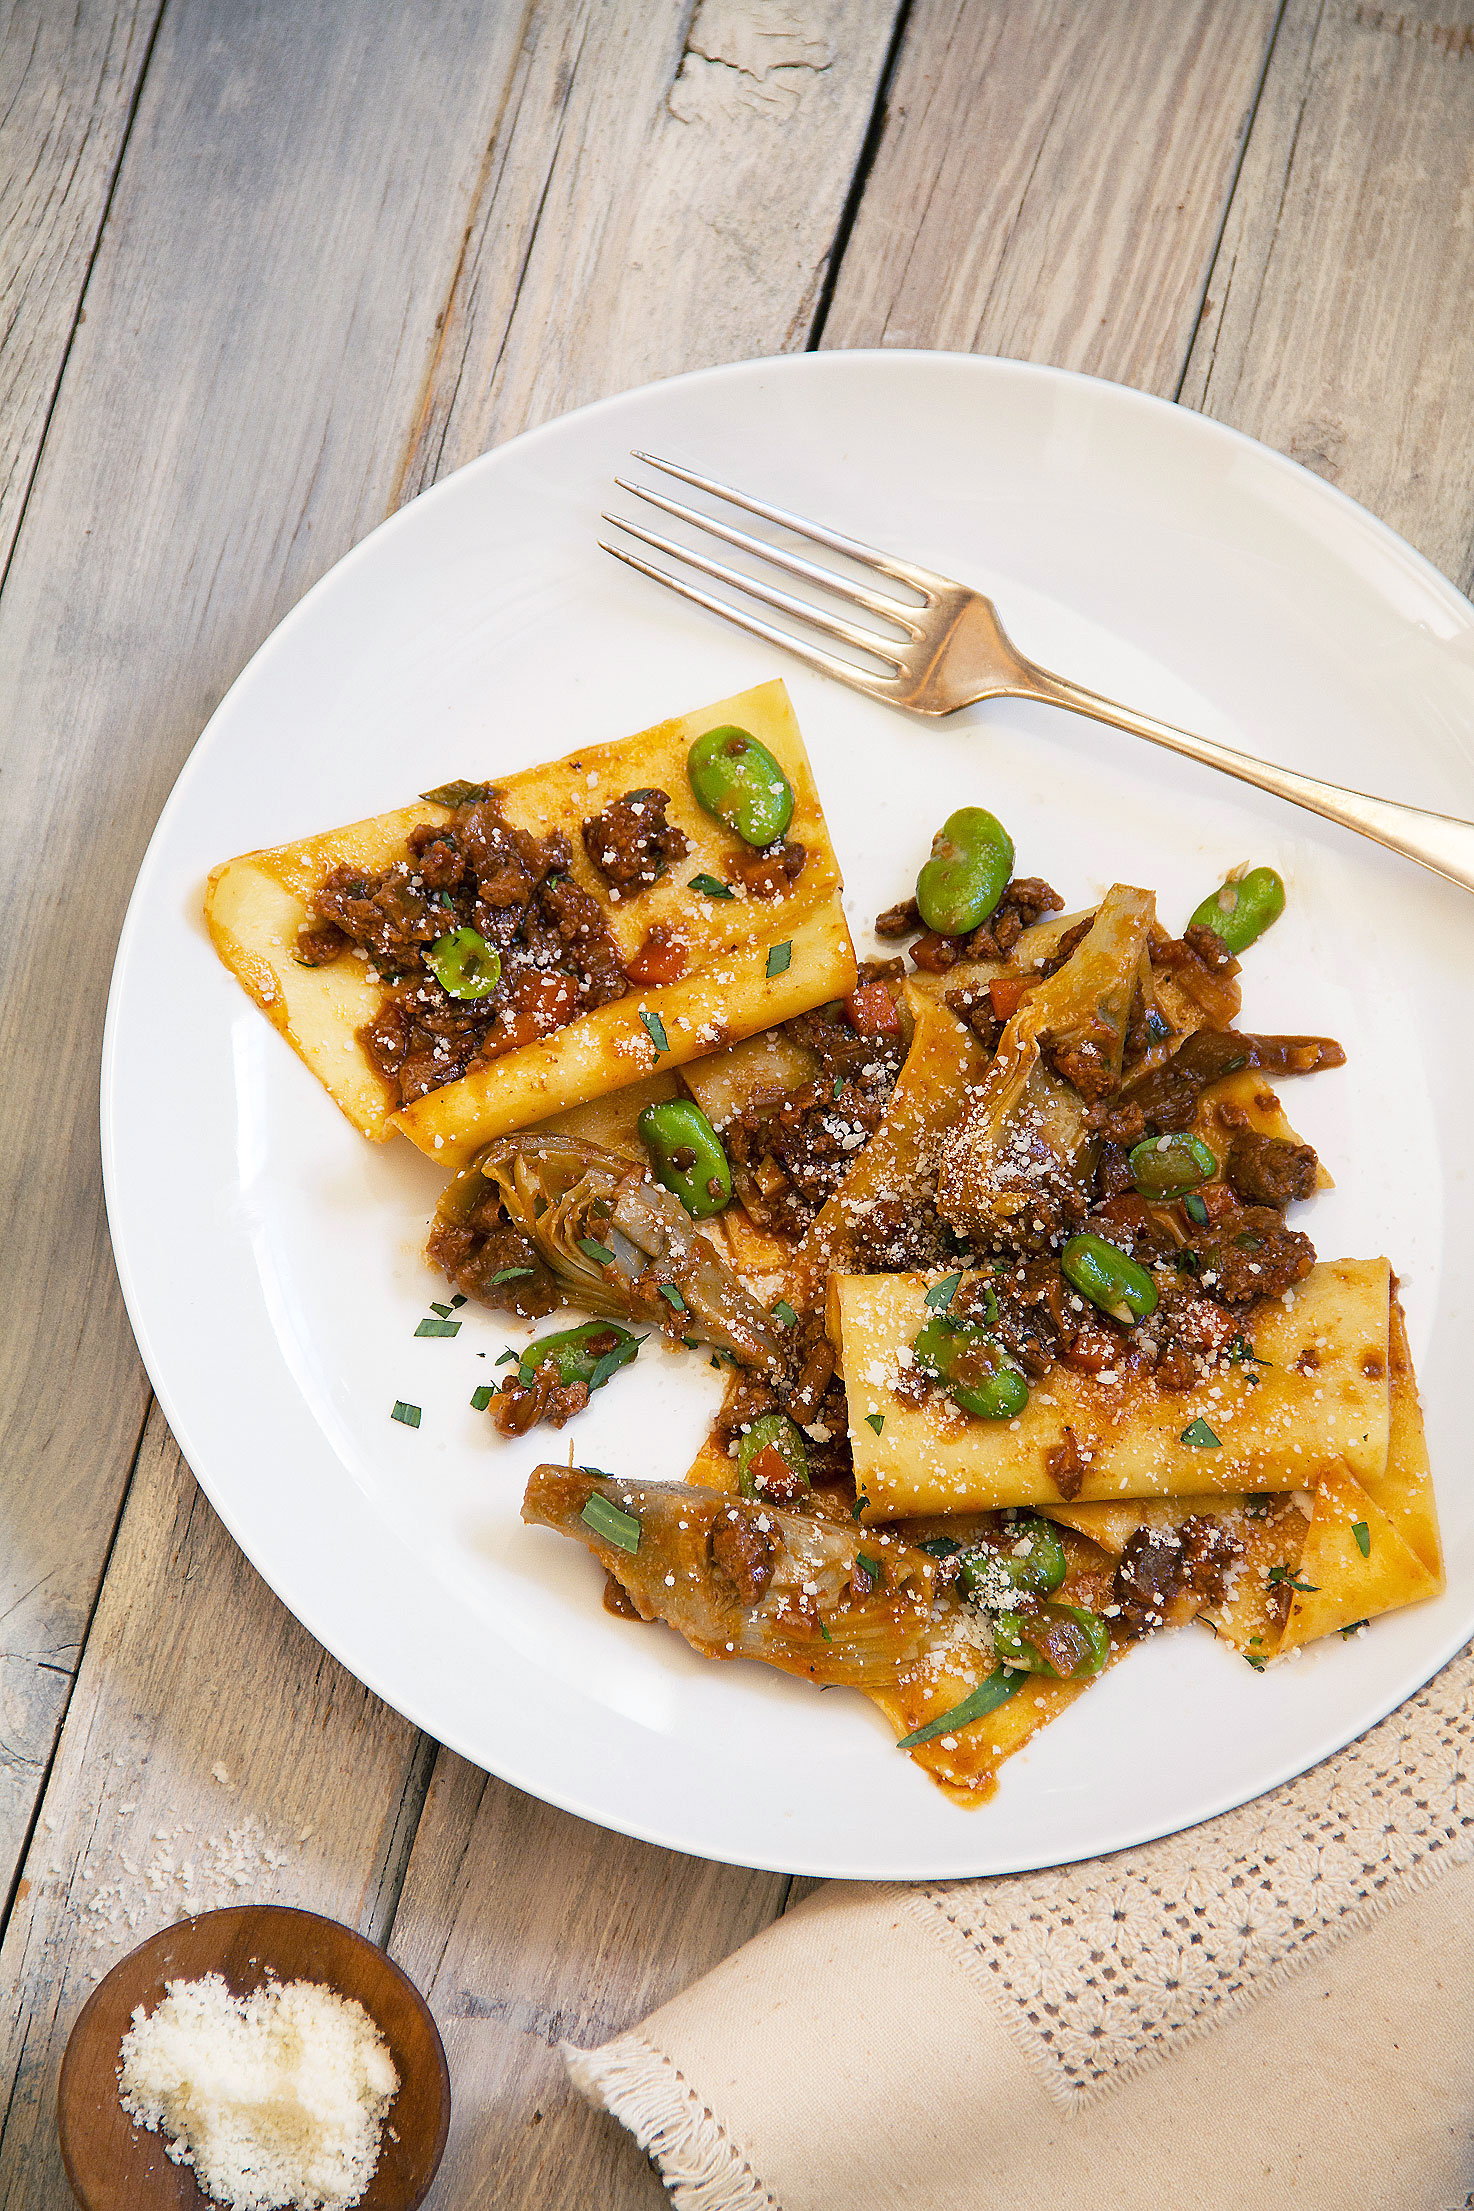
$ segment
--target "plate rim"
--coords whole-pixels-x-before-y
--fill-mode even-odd
[[[160,1379],[160,1364],[125,1244],[118,1231],[118,1041],[125,976],[150,887],[177,810],[203,768],[211,734],[262,656],[309,618],[318,600],[388,533],[416,518],[442,493],[578,423],[605,415],[650,395],[766,372],[787,378],[859,368],[936,366],[1033,383],[1102,389],[1149,416],[1245,452],[1353,526],[1445,606],[1462,630],[1474,629],[1474,604],[1425,554],[1349,493],[1252,435],[1173,399],[1080,371],[1005,356],[923,348],[869,347],[746,357],[657,379],[588,401],[481,452],[386,516],[327,568],[262,638],[215,705],[181,764],[143,852],[121,926],[110,978],[99,1074],[100,1136],[105,1204],[117,1276],[141,1361],[182,1457],[234,1543],[293,1617],[356,1681],[437,1743],[538,1800],[609,1831],[668,1850],[754,1870],[880,1882],[991,1878],[1086,1862],[1192,1830],[1296,1780],[1365,1735],[1434,1677],[1468,1641],[1472,1623],[1457,1622],[1430,1665],[1420,1654],[1347,1730],[1335,1722],[1330,1739],[1307,1760],[1293,1752],[1247,1793],[1232,1784],[1187,1820],[1152,1820],[1104,1836],[1083,1853],[1028,1854],[975,1871],[917,1871],[912,1861],[883,1865],[747,1852],[717,1855],[658,1822],[617,1817],[541,1772],[529,1779],[515,1757],[495,1766],[420,1712],[419,1697],[388,1688],[375,1665],[348,1658],[317,1622],[322,1607],[283,1590],[293,1577],[266,1572],[239,1533],[234,1516],[199,1465],[171,1381]]]

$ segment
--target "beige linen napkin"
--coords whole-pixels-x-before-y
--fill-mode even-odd
[[[1275,2197],[1305,2211],[1460,2211],[1474,2200],[1474,1650],[1467,1650],[1426,1688],[1348,1750],[1254,1803],[1166,1841],[1054,1871],[933,1886],[829,1884],[632,2032],[592,2051],[563,2051],[575,2085],[625,2124],[660,2166],[678,2211],[847,2211],[892,2205],[937,2211],[1256,2211]]]

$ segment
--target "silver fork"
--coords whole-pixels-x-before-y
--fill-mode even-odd
[[[893,626],[899,637],[856,623],[623,517],[607,513],[601,518],[640,542],[835,642],[878,659],[884,671],[875,672],[698,588],[618,546],[599,540],[602,549],[655,581],[870,697],[919,715],[942,716],[984,699],[1010,696],[1062,707],[1129,732],[1295,803],[1407,856],[1467,890],[1474,890],[1474,823],[1349,790],[1263,762],[1113,702],[1029,661],[1009,640],[990,599],[964,585],[654,455],[636,451],[633,458],[704,493],[830,549],[877,576],[917,594],[917,605],[849,578],[647,486],[618,477],[619,488],[686,524]]]

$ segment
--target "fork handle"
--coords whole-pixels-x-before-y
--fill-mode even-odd
[[[1350,790],[1284,769],[1136,712],[1031,664],[1031,675],[1038,685],[1015,693],[1060,706],[1131,733],[1306,808],[1410,858],[1466,890],[1474,892],[1474,823]]]

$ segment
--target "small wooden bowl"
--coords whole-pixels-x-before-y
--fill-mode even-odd
[[[428,2191],[444,2151],[450,2115],[449,2078],[442,2042],[429,2009],[409,1978],[372,1942],[338,1922],[304,1910],[277,1906],[242,1906],[209,1912],[162,1930],[121,1960],[97,1986],[74,2025],[63,2060],[57,2097],[60,2144],[69,2181],[85,2211],[209,2211],[191,2168],[170,2161],[162,2136],[132,2122],[119,2103],[119,2046],[139,2002],[150,2011],[163,1999],[168,1980],[221,1973],[233,1995],[249,1995],[269,1978],[313,1980],[361,2003],[388,2043],[401,2083],[384,2125],[378,2166],[361,2202],[363,2211],[414,2211]]]

